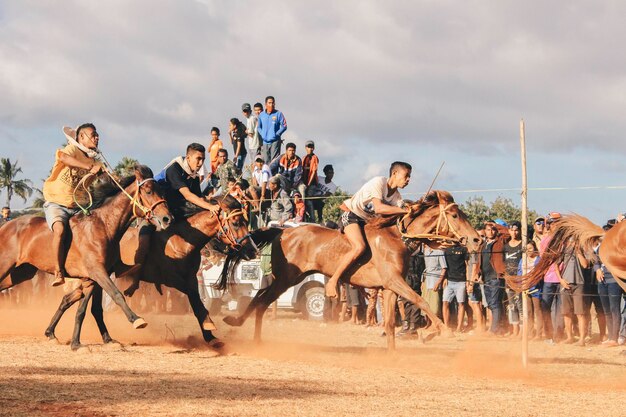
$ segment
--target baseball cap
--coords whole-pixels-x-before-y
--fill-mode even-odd
[[[497,218],[499,219],[495,219],[494,222],[495,223],[501,226],[508,227],[508,225],[504,220]]]
[[[248,103],[244,103],[241,108],[242,108],[242,111],[251,111],[251,105]]]
[[[305,143],[305,147],[315,147],[315,145],[313,141],[311,140],[307,140]]]

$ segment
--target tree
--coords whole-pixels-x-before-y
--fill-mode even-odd
[[[475,227],[482,225],[488,220],[502,219],[507,222],[517,221],[521,221],[521,208],[513,202],[510,198],[506,198],[499,196],[492,202],[490,206],[484,201],[483,197],[476,196],[468,198],[465,203],[460,205],[461,210],[467,215],[471,224]],[[528,224],[531,224],[533,219],[538,217],[538,213],[533,210],[528,210]]]
[[[326,198],[324,202],[325,204],[323,210],[323,221],[332,221],[338,223],[342,213],[340,206],[349,196],[340,189],[338,188],[333,195]]]
[[[17,161],[12,164],[9,158],[0,158],[0,189],[5,189],[7,194],[6,199],[6,206],[10,207],[11,200],[14,194],[22,198],[25,202],[33,193],[32,182],[28,179],[16,179],[17,175],[23,171],[17,164]]]
[[[138,165],[138,160],[128,157],[123,157],[121,161],[114,167],[114,171],[118,176],[123,177],[130,176],[134,174],[134,168],[137,163]]]

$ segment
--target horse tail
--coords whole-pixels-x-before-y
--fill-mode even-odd
[[[551,236],[550,241],[544,251],[541,255],[540,260],[531,272],[526,275],[520,276],[505,276],[506,281],[511,288],[518,292],[527,290],[538,283],[553,264],[560,262],[563,258],[565,247],[573,245],[574,250],[584,254],[586,258],[595,259],[594,248],[602,237],[605,235],[605,231],[599,226],[593,223],[585,217],[575,214],[565,215],[559,220],[552,224],[553,232]]]
[[[236,269],[241,260],[246,258],[246,250],[240,250],[229,253],[226,258],[218,281],[213,285],[217,290],[227,291],[234,283],[234,278]],[[282,234],[284,229],[280,228],[262,228],[250,233],[249,238],[252,239],[258,250],[262,249],[272,242],[275,238]]]

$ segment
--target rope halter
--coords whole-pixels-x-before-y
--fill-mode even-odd
[[[397,226],[403,240],[417,239],[421,239],[433,241],[440,241],[445,246],[451,246],[456,243],[460,243],[463,239],[457,230],[449,220],[447,211],[452,207],[458,206],[458,203],[450,203],[446,205],[439,203],[439,214],[434,232],[432,233],[410,234],[407,230],[408,226],[415,220],[415,217],[411,218],[411,211],[398,220]],[[405,220],[410,219],[409,223],[405,227]],[[449,236],[450,232],[454,237]]]
[[[153,178],[147,178],[141,181],[136,181],[136,188],[134,196],[133,195],[131,199],[131,203],[133,206],[133,217],[140,217],[137,213],[137,207],[143,212],[143,217],[147,220],[151,220],[153,216],[153,209],[160,204],[166,203],[166,200],[162,198],[153,203],[149,208],[144,206],[141,202],[141,197],[140,190],[141,186],[150,181],[157,181]],[[120,186],[126,195],[130,197],[130,195]]]
[[[241,243],[239,243],[249,235],[247,234],[241,239],[237,239],[234,235],[233,228],[229,221],[236,216],[241,215],[247,220],[246,212],[240,209],[236,209],[229,212],[224,211],[220,211],[218,219],[218,224],[219,230],[217,234],[218,239],[225,238],[229,246],[235,250],[241,249]]]

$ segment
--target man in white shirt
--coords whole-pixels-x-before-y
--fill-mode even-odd
[[[351,250],[343,256],[335,272],[326,285],[326,295],[332,298],[337,296],[336,287],[343,273],[357,260],[362,256],[366,249],[366,245],[363,228],[365,223],[381,215],[395,215],[408,213],[410,209],[403,208],[403,202],[398,189],[406,187],[410,180],[412,168],[408,163],[396,161],[391,166],[389,172],[389,178],[381,177],[376,177],[369,181],[349,199],[345,201],[342,207],[345,210],[341,218],[345,234],[351,246]]]

